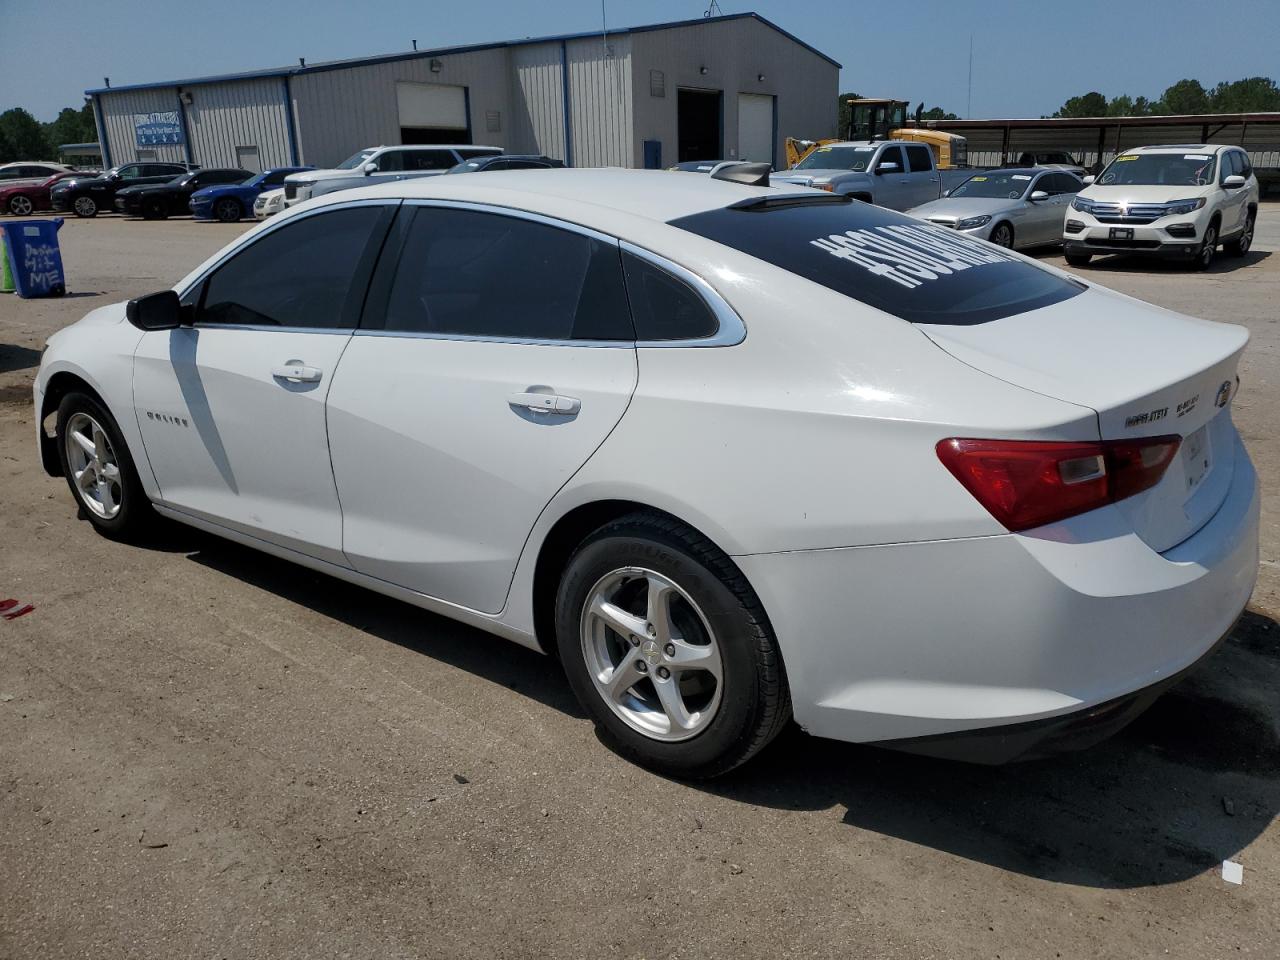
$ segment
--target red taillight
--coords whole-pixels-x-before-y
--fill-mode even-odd
[[[1182,439],[1176,435],[1128,441],[1064,442],[989,440],[954,438],[940,441],[935,449],[941,461],[969,492],[1009,531],[1019,531],[1058,521],[1137,494],[1157,484],[1176,452]]]

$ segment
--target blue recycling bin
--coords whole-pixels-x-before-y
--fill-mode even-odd
[[[52,219],[16,221],[0,224],[16,291],[21,298],[61,296],[66,292],[65,281],[57,234],[63,223],[62,217]]]

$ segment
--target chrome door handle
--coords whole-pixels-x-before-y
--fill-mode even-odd
[[[289,361],[284,364],[273,367],[271,371],[272,378],[287,380],[293,382],[318,382],[321,378],[322,372],[319,368],[308,366],[298,361]]]
[[[581,403],[579,399],[560,395],[524,392],[511,394],[508,398],[508,404],[513,407],[518,407],[543,415],[569,415],[576,414],[581,409]]]

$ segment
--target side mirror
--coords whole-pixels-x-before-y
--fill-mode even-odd
[[[363,172],[367,176],[377,172],[379,168],[377,163],[371,161],[364,164],[362,168]]]
[[[1035,190],[1029,195],[1029,200],[1034,202],[1048,199],[1049,195],[1046,191],[1040,190]]]
[[[130,300],[126,308],[127,319],[137,328],[147,331],[175,329],[182,325],[182,310],[178,294],[172,290],[166,290]]]
[[[108,174],[107,179],[111,181],[120,181],[122,178],[121,174],[117,173]]]
[[[1095,176],[1090,174],[1083,177],[1082,182],[1086,185],[1092,185],[1095,181]]]
[[[1234,174],[1227,177],[1223,180],[1222,186],[1227,189],[1237,189],[1242,187],[1246,184],[1246,180],[1243,176]]]
[[[948,197],[950,196],[952,191],[950,189],[946,189],[948,190],[943,191],[942,196],[944,197]]]
[[[899,164],[890,161],[880,163],[876,169],[876,175],[882,175],[896,173],[901,169]]]

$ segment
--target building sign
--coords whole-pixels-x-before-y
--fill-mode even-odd
[[[136,146],[173,145],[183,144],[184,140],[179,115],[176,111],[134,114]]]

